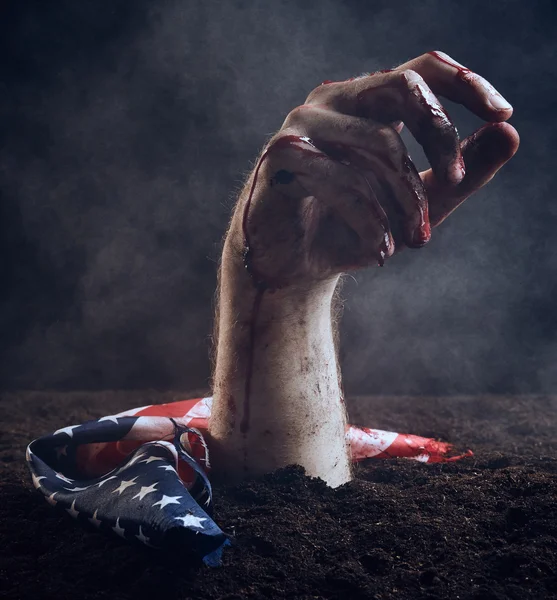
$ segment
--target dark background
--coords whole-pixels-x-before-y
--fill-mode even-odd
[[[280,126],[287,113],[324,79],[339,79],[398,64],[431,49],[441,49],[490,80],[516,108],[511,122],[521,134],[520,152],[495,180],[440,227],[426,249],[404,252],[385,265],[346,279],[341,353],[347,392],[395,393],[557,392],[557,210],[555,194],[557,4],[552,1],[448,2],[444,0],[392,1],[278,0],[274,2],[151,0],[9,1],[0,2],[0,382],[2,388],[65,389],[143,388],[187,389],[206,385],[210,370],[209,353],[213,298],[220,243],[235,196],[265,139]],[[454,105],[448,105],[463,137],[473,131],[480,121]],[[425,164],[411,140],[411,153],[422,168]]]

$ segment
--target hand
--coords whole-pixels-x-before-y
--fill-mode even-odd
[[[303,105],[296,108],[288,115],[281,129],[268,143],[238,202],[227,241],[229,252],[244,253],[245,263],[256,284],[269,288],[283,288],[302,282],[324,281],[341,272],[382,262],[405,246],[419,248],[429,241],[432,228],[440,223],[468,197],[488,182],[518,148],[519,140],[516,130],[504,122],[512,115],[512,108],[487,81],[440,52],[431,52],[389,71],[383,71],[341,82],[326,82],[312,91]],[[463,142],[436,95],[461,104],[488,123]],[[418,174],[399,134],[404,124],[422,146],[432,168]]]

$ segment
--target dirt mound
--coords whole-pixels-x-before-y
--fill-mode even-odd
[[[211,569],[191,560],[186,551],[163,556],[81,530],[70,518],[53,511],[31,485],[23,454],[28,441],[55,428],[139,405],[185,398],[177,394],[106,393],[100,394],[8,394],[0,402],[0,539],[0,598],[68,599],[161,597],[235,600],[267,598],[437,599],[492,600],[557,598],[557,442],[554,435],[557,423],[556,400],[548,397],[400,398],[355,398],[348,402],[351,419],[356,424],[442,437],[474,449],[475,457],[457,463],[430,465],[404,460],[367,462],[358,467],[356,480],[333,491],[320,481],[306,477],[300,468],[291,467],[242,485],[215,488],[216,521],[236,542],[225,551],[223,568]]]

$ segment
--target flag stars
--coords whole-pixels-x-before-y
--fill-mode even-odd
[[[60,472],[56,472],[56,477],[67,483],[73,484],[73,480],[67,477],[62,473]]]
[[[117,478],[116,475],[112,475],[114,476],[107,477],[107,478],[100,481],[99,481],[97,485],[100,487],[109,481],[113,479]]]
[[[143,499],[146,495],[155,491],[156,489],[157,483],[155,483],[149,486],[142,486],[140,490],[132,499],[139,498],[139,500],[143,500]]]
[[[75,499],[72,503],[71,508],[65,510],[75,519],[77,519],[79,513],[75,508],[75,504],[76,500]]]
[[[179,499],[183,497],[181,496],[174,496],[176,497],[167,496],[163,494],[162,499],[152,505],[154,507],[158,505],[160,505],[160,509],[162,510],[166,505],[173,504],[180,504]]]
[[[37,489],[41,486],[40,482],[42,479],[46,479],[46,477],[45,476],[41,476],[37,477],[33,472],[32,477],[32,481],[35,488]]]
[[[192,514],[185,515],[187,516],[177,517],[173,520],[181,521],[183,526],[187,527],[202,528],[201,522],[208,520],[206,518],[202,518],[196,517]]]
[[[53,434],[53,435],[57,435],[63,433],[67,434],[70,438],[73,438],[73,429],[80,427],[80,425],[76,425],[74,426],[69,426],[56,430]]]
[[[127,464],[126,467],[128,467],[132,465],[140,459],[144,457],[146,453],[142,452],[133,457]]]
[[[136,485],[135,480],[139,477],[135,476],[132,480],[123,480],[121,481],[119,487],[115,488],[112,493],[114,493],[118,492],[119,495],[129,487]]]
[[[116,534],[123,538],[125,537],[125,532],[124,528],[121,528],[119,524],[119,518],[117,518],[116,524],[112,529]]]
[[[143,534],[142,529],[140,524],[139,531],[139,535],[134,536],[140,541],[146,545],[150,545],[149,543],[150,539]]]
[[[151,456],[145,460],[140,461],[141,463],[145,463],[148,464],[155,461],[160,461],[165,460],[164,458],[156,456]]]
[[[73,492],[77,492],[87,490],[87,489],[92,486],[79,487],[75,486],[77,487],[71,488],[64,487],[64,489]]]
[[[91,523],[91,524],[97,528],[99,528],[102,522],[102,521],[97,518],[98,510],[97,508],[94,513],[92,517],[87,520]]]
[[[115,423],[116,424],[118,424],[118,419],[116,416],[112,415],[113,416],[106,416],[99,419],[98,418],[98,422],[109,421],[111,421]]]
[[[176,469],[171,465],[164,465],[157,468],[162,469],[163,469],[166,471],[172,471],[176,472]]]
[[[81,432],[88,431],[87,427],[95,427],[102,432],[111,431],[118,433],[120,419],[114,415],[102,418],[85,426],[76,425],[61,428],[45,439],[45,444],[36,446],[42,450],[38,456],[34,456],[34,441],[27,447],[25,453],[31,471],[33,486],[39,489],[50,506],[61,508],[77,522],[87,522],[100,531],[112,532],[121,538],[137,541],[143,545],[153,547],[152,540],[157,541],[157,534],[151,525],[162,518],[163,522],[159,524],[165,531],[169,528],[180,527],[189,530],[192,537],[197,534],[200,541],[204,530],[214,528],[213,522],[199,507],[210,503],[210,487],[196,494],[197,506],[191,512],[186,487],[176,486],[183,463],[179,451],[177,456],[171,443],[166,441],[151,442],[138,447],[107,474],[90,480],[83,479],[76,473],[72,479],[56,468],[71,472],[65,465],[75,462],[76,444],[80,443]],[[187,494],[175,496],[166,495],[166,492],[180,491]],[[165,477],[154,469],[169,471],[173,474]],[[123,495],[132,486],[140,489]],[[103,487],[105,483],[114,480],[114,486]],[[120,511],[128,530],[120,522]],[[106,421],[115,425],[102,425]],[[78,499],[81,510],[76,509]],[[39,455],[45,463],[45,467],[39,459]],[[122,423],[128,422],[122,417]],[[155,461],[163,464],[154,465]],[[139,501],[133,504],[132,499]]]

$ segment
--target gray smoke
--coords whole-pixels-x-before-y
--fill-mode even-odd
[[[426,249],[401,253],[382,268],[361,272],[346,284],[341,356],[347,392],[452,393],[483,391],[537,392],[557,389],[557,314],[552,301],[555,284],[555,171],[549,149],[556,145],[556,124],[549,102],[556,89],[554,7],[549,3],[501,2],[491,9],[478,1],[456,4],[433,0],[417,3],[344,1],[206,2],[167,1],[105,4],[99,0],[80,3],[59,2],[48,11],[30,3],[7,23],[16,31],[3,42],[4,80],[1,104],[6,121],[0,157],[0,188],[6,216],[3,223],[6,292],[1,296],[3,341],[0,374],[5,388],[184,388],[204,386],[208,377],[212,303],[220,244],[237,191],[264,141],[321,80],[338,79],[395,65],[431,49],[443,50],[489,79],[516,106],[513,120],[523,144],[511,166],[437,230]],[[480,123],[460,107],[449,106],[463,135],[471,133]],[[419,148],[406,136],[412,156],[425,168]]]

